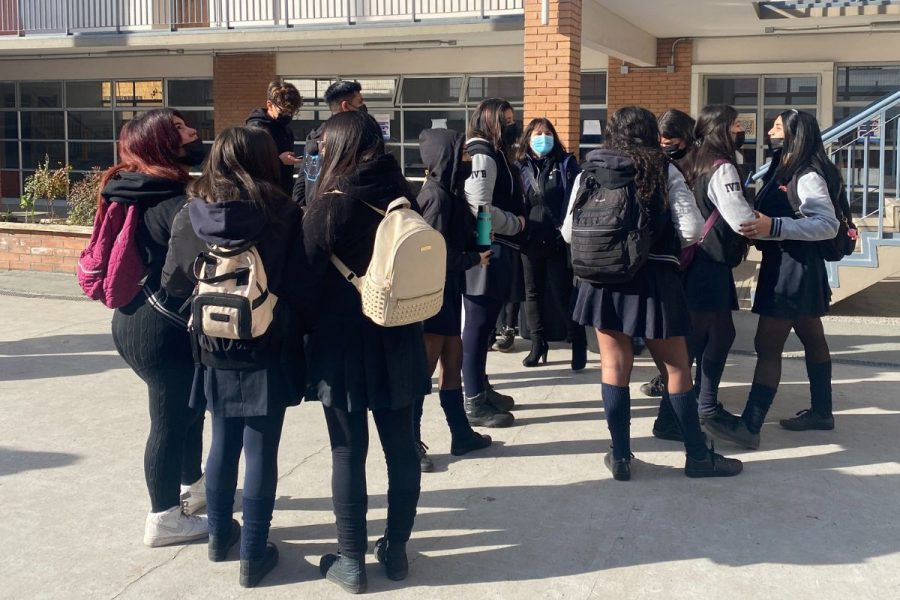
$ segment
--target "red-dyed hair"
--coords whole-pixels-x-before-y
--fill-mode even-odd
[[[181,136],[174,123],[174,116],[185,120],[181,113],[172,109],[154,109],[126,123],[120,132],[118,149],[120,162],[104,172],[100,184],[101,191],[112,177],[122,171],[142,173],[152,177],[173,180],[187,183],[191,178],[178,160],[178,154],[182,145]],[[98,207],[102,211],[102,195],[98,200]]]

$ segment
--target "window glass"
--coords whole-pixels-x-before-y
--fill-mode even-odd
[[[113,127],[113,114],[109,111],[68,111],[68,139],[101,140],[112,140],[114,136]]]
[[[89,170],[94,167],[98,167],[102,169],[110,167],[114,162],[113,146],[113,142],[69,142],[69,161],[74,170]]]
[[[383,79],[360,79],[356,80],[362,87],[361,93],[364,99],[367,104],[382,102],[393,103],[397,84],[396,79],[389,78]],[[324,88],[321,93],[324,97]]]
[[[788,106],[805,105],[815,105],[817,101],[817,77],[784,77],[770,78],[766,77],[764,81],[764,102],[768,105],[784,105]]]
[[[605,132],[607,121],[607,109],[582,109],[580,112],[580,140],[582,145],[587,144],[600,144],[603,140],[603,132]]]
[[[0,138],[13,139],[18,139],[18,113],[14,111],[8,111],[6,112],[0,112]]]
[[[15,82],[0,82],[0,107],[5,108],[13,108],[16,106],[15,99]]]
[[[438,78],[416,78],[404,79],[401,102],[405,104],[454,104],[459,102],[463,77],[440,77]]]
[[[168,106],[175,107],[213,107],[213,81],[210,79],[203,80],[170,80],[168,83],[168,96],[167,100]]]
[[[116,137],[117,139],[121,131],[122,126],[129,121],[147,112],[148,111],[116,111],[114,114],[114,118]]]
[[[162,80],[152,80],[150,81],[120,81],[116,82],[116,106],[120,108],[125,107],[146,107],[151,108],[163,106]]]
[[[18,198],[21,194],[20,182],[19,178],[20,174],[16,169],[11,171],[4,171],[0,172],[0,196],[7,198]]]
[[[32,170],[45,160],[45,155],[49,155],[50,163],[51,168],[56,168],[58,164],[65,161],[65,142],[25,141],[22,144],[22,166],[27,169]]]
[[[4,141],[0,143],[0,168],[7,168],[16,169],[19,167],[18,142],[14,141]]]
[[[66,82],[66,104],[67,108],[107,108],[111,106],[110,89],[109,82],[97,81]]]
[[[470,77],[468,85],[468,100],[474,102],[479,102],[487,98],[501,98],[513,103],[519,103],[524,101],[524,78],[520,76],[510,76],[508,77]]]
[[[582,104],[606,104],[607,100],[607,73],[583,73],[581,77],[581,100]]]
[[[409,177],[425,177],[426,168],[422,160],[419,148],[415,147],[404,147],[404,159],[403,168],[404,176]]]
[[[851,67],[838,67],[836,84],[838,101],[852,101],[869,102],[877,100],[889,94],[896,92],[900,85],[900,66],[851,66]]]
[[[448,110],[446,111],[404,111],[403,115],[404,129],[404,142],[411,142],[418,143],[420,133],[424,130],[432,128],[447,128],[464,134],[466,127],[466,112],[461,110]],[[392,124],[392,137],[399,137],[394,133]]]
[[[758,98],[758,78],[744,78],[740,79],[707,79],[708,93],[707,103],[712,104],[723,104],[735,106],[756,106]]]
[[[63,111],[23,111],[21,114],[21,134],[23,139],[57,139],[61,140],[65,138],[64,117]]]
[[[62,82],[20,82],[21,107],[38,108],[53,108],[62,106]]]

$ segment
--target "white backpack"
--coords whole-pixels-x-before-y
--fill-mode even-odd
[[[446,246],[442,234],[433,228],[417,213],[409,208],[411,203],[405,198],[399,198],[390,203],[386,212],[364,203],[374,211],[384,216],[376,232],[373,255],[366,274],[361,277],[351,271],[340,259],[332,254],[331,261],[344,277],[355,286],[362,296],[363,314],[380,326],[395,327],[426,320],[439,312],[443,302],[443,293],[446,277]]]
[[[261,337],[267,332],[273,320],[277,297],[268,290],[266,272],[255,245],[246,245],[231,249],[218,246],[210,246],[209,251],[199,255],[194,264],[194,274],[198,282],[192,305],[189,328],[209,337],[248,340]]]

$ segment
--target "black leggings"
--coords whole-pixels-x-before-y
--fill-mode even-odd
[[[708,414],[714,412],[718,405],[718,389],[728,356],[736,335],[731,311],[703,312],[691,311],[692,332],[688,340],[691,358],[696,361],[696,388],[700,414]]]
[[[543,315],[547,314],[547,307],[552,306],[565,317],[569,336],[573,340],[584,337],[584,328],[574,323],[572,319],[573,276],[566,252],[561,252],[546,258],[532,259],[523,255],[523,263],[526,299],[525,304],[525,312],[531,337],[543,337],[544,333]]]
[[[189,404],[194,368],[188,333],[162,316],[139,296],[133,303],[114,312],[112,323],[112,335],[117,350],[124,360],[148,386],[149,398],[150,430],[144,453],[144,472],[153,512],[161,512],[180,505],[180,484],[192,484],[201,478],[203,412],[190,409]]]
[[[365,467],[369,440],[367,411],[348,412],[330,407],[323,407],[332,449],[332,491],[338,541],[341,553],[351,559],[360,559],[365,555],[367,547],[367,533],[366,516],[368,501]],[[405,543],[409,539],[413,527],[420,490],[421,473],[417,448],[413,432],[413,406],[408,406],[397,410],[383,409],[372,412],[387,464],[388,476],[386,539],[398,543]]]
[[[462,369],[465,395],[471,398],[485,392],[486,363],[490,337],[504,303],[500,300],[487,296],[476,296],[464,295],[463,299],[465,314],[465,320],[462,337],[463,341],[463,364]]]
[[[760,316],[754,342],[757,355],[757,362],[752,383],[763,385],[769,388],[777,389],[781,378],[782,354],[788,335],[793,328],[803,345],[807,364],[822,364],[830,361],[830,351],[826,340],[822,323],[820,317],[802,317],[793,321]]]

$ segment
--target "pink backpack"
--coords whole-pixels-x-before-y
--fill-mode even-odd
[[[108,308],[118,308],[131,302],[141,290],[146,270],[137,242],[137,227],[141,214],[137,205],[103,201],[94,222],[93,231],[89,244],[81,253],[77,267],[78,281],[85,294],[92,299],[101,301]]]

